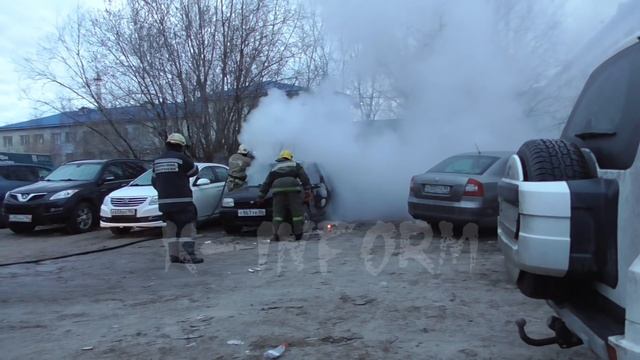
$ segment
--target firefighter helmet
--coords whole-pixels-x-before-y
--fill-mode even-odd
[[[178,133],[173,133],[168,136],[166,143],[176,144],[182,146],[186,146],[187,143],[185,138],[182,134]]]
[[[294,155],[293,154],[290,150],[283,150],[280,152],[279,159],[282,159],[293,160]]]

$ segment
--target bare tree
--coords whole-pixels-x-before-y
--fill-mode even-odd
[[[109,132],[101,131],[94,123],[78,120],[78,124],[82,124],[94,132],[121,154],[137,157],[137,153],[131,142],[123,132],[109,110],[111,104],[103,98],[99,81],[100,71],[90,44],[85,43],[85,39],[91,36],[87,28],[88,20],[85,12],[78,11],[68,24],[58,29],[53,42],[42,43],[36,58],[26,59],[25,64],[25,70],[32,79],[52,86],[60,95],[53,99],[33,99],[39,104],[59,112],[66,112],[75,108],[88,105],[98,110],[108,126]]]
[[[82,10],[61,29],[55,41],[44,47],[38,58],[27,61],[26,72],[34,79],[51,84],[60,95],[55,101],[39,100],[59,112],[70,107],[89,106],[100,110],[111,125],[111,134],[100,133],[118,149],[123,148],[136,157],[135,139],[128,139],[122,124],[110,116],[109,109],[121,107],[140,107],[144,118],[141,122],[157,140],[163,140],[170,131],[185,132],[192,144],[191,151],[196,158],[210,160],[218,154],[227,155],[238,145],[237,137],[248,112],[257,104],[257,99],[265,94],[264,82],[284,80],[306,86],[315,83],[327,73],[328,58],[322,45],[320,26],[314,13],[306,11],[294,0],[129,0],[121,5],[106,4],[105,9],[91,13]],[[96,88],[96,74],[103,80],[101,86]]]

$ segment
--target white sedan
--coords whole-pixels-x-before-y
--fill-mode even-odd
[[[104,199],[100,212],[100,227],[109,228],[114,234],[121,235],[126,233],[135,227],[149,228],[154,227],[161,227],[165,225],[158,207],[158,201],[157,192],[151,184],[152,170],[149,170],[126,186],[111,193]],[[196,163],[199,169],[199,175],[190,179],[191,187],[193,194],[193,200],[197,209],[198,222],[202,222],[218,216],[222,194],[224,190],[228,172],[228,168],[223,165],[211,163]]]

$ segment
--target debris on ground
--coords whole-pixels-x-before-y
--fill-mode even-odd
[[[243,345],[244,343],[244,342],[240,340],[232,339],[233,340],[228,340],[227,343],[229,345]]]
[[[266,311],[280,309],[301,309],[305,307],[302,305],[286,305],[284,306],[274,306],[262,307],[261,309],[262,311]]]
[[[357,340],[361,340],[363,338],[360,336],[337,336],[339,337],[331,336],[326,336],[324,337],[319,339],[320,341],[324,343],[337,344],[343,344],[352,342]]]
[[[254,267],[250,268],[247,270],[251,273],[258,272],[258,271],[262,271],[264,270],[263,267],[259,266]]]
[[[264,359],[277,359],[283,355],[288,346],[288,344],[284,343],[273,349],[271,349],[265,352],[263,356]]]
[[[355,298],[352,297],[346,294],[344,294],[340,296],[340,300],[345,303],[350,303],[353,305],[358,306],[362,306],[367,305],[376,301],[376,299],[371,297],[365,296],[359,296]]]
[[[203,335],[189,335],[187,336],[186,336],[178,338],[180,340],[189,340],[203,337]]]

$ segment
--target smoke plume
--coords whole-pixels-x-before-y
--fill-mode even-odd
[[[271,91],[251,113],[241,132],[240,141],[254,150],[257,164],[248,176],[261,177],[254,169],[273,161],[282,148],[292,149],[297,160],[319,162],[332,188],[331,216],[344,220],[398,219],[407,217],[407,197],[410,176],[423,172],[444,158],[463,152],[498,150],[515,151],[524,140],[556,133],[558,128],[550,130],[532,119],[532,100],[557,71],[567,64],[587,40],[599,30],[616,9],[577,12],[572,7],[589,6],[584,2],[537,1],[533,2],[479,1],[346,1],[328,0],[318,9],[334,55],[332,73],[338,75],[328,79],[320,86],[291,99],[279,91]],[[382,104],[378,109],[378,120],[363,120],[359,101],[374,99],[358,97],[353,84],[376,89]]]

